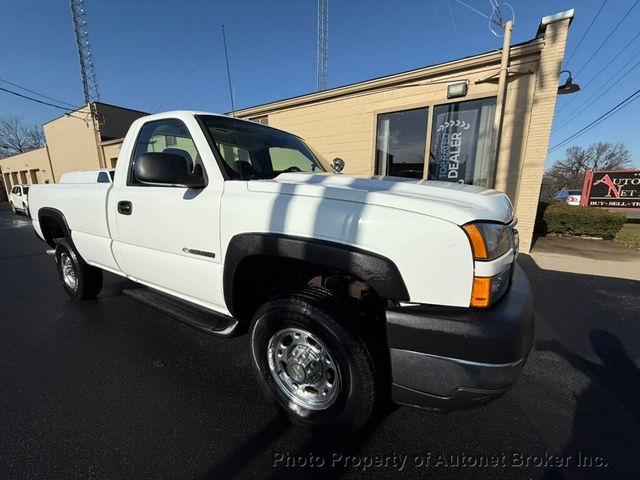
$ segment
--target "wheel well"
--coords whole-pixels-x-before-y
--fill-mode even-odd
[[[64,218],[61,213],[55,211],[53,212],[40,212],[38,216],[41,230],[45,241],[52,247],[56,245],[56,239],[61,238],[69,237],[69,229]]]
[[[307,286],[323,287],[335,295],[353,304],[356,309],[361,312],[379,311],[384,306],[384,302],[368,283],[340,270],[332,269],[303,260],[266,255],[253,255],[242,260],[236,270],[233,282],[233,293],[232,297],[234,316],[239,320],[245,322],[250,320],[257,309],[270,298],[287,292],[301,289]]]

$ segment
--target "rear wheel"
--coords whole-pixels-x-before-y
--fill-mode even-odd
[[[102,270],[89,265],[84,261],[76,250],[71,241],[65,238],[61,240],[56,247],[55,255],[58,273],[61,282],[67,294],[73,298],[80,300],[97,297],[102,288],[103,281],[102,274]]]
[[[292,422],[308,428],[342,428],[353,430],[361,429],[371,417],[379,392],[378,377],[370,349],[355,328],[357,315],[348,305],[326,291],[318,288],[308,288],[299,292],[269,301],[256,312],[251,328],[251,346],[253,361],[261,386],[287,414]]]

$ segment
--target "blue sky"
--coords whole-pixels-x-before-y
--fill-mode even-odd
[[[183,108],[225,112],[230,108],[220,24],[225,24],[237,109],[315,91],[316,0],[224,1],[202,0],[86,0],[94,59],[102,97],[105,102],[151,112]],[[486,20],[453,0],[388,1],[377,0],[329,0],[329,88],[500,48],[501,40],[490,33]],[[0,78],[73,104],[82,104],[82,89],[68,0],[39,0],[3,1],[0,37],[2,48]],[[593,80],[580,94],[560,97],[551,145],[558,143],[638,89],[639,67],[588,104],[588,108],[571,120],[571,113],[587,105],[586,101],[605,84],[614,82],[640,59],[640,36],[605,70],[605,65],[639,32],[640,12],[639,4],[590,62],[586,63],[635,0],[609,0],[567,67],[574,72],[574,81],[584,86]],[[575,18],[569,32],[567,57],[572,53],[603,0],[511,0],[516,16],[513,43],[534,38],[541,17],[575,7]],[[594,141],[623,142],[631,149],[636,166],[640,166],[640,137],[635,119],[640,111],[640,100],[569,144],[586,145]],[[0,115],[21,114],[27,122],[44,123],[62,112],[0,92]],[[486,13],[490,12],[489,0],[464,0],[468,4]],[[564,148],[551,154],[548,161],[562,157]],[[1,82],[0,86],[16,89]]]

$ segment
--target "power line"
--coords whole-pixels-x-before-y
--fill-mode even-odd
[[[576,132],[554,146],[549,149],[549,153],[550,153],[576,138],[601,123],[639,98],[640,88],[612,108],[590,123],[586,126]]]
[[[73,112],[74,110],[47,102],[25,95],[21,94],[21,93],[10,90],[0,86],[0,90],[22,98],[32,101],[45,105],[53,107],[67,112],[66,115],[86,121],[86,120],[81,117],[73,115],[69,112]]]
[[[618,52],[605,66],[600,69],[597,74],[593,77],[585,84],[581,88],[582,92],[594,81],[603,73],[604,73],[611,64],[640,36],[640,32],[639,32],[623,47]],[[574,100],[579,96],[574,96],[558,109],[558,113],[564,109]],[[616,75],[621,69],[612,76],[613,79]]]
[[[606,82],[584,102],[583,106],[573,111],[568,118],[557,126],[553,128],[553,131],[558,131],[568,124],[575,118],[591,106],[604,95],[603,91],[616,76],[619,72],[625,68],[628,64],[625,64]],[[640,61],[638,61],[627,70],[623,75],[618,77],[614,83],[610,85],[610,88],[616,85],[621,81],[639,66],[640,66]]]
[[[63,101],[40,93],[17,84],[4,79],[0,78],[0,82],[2,82],[28,92],[58,103],[72,107],[74,110],[79,108],[79,107]]]
[[[488,20],[491,21],[491,17],[472,7],[466,3],[461,0],[456,0],[457,2],[465,7],[470,10],[474,12]]]
[[[457,46],[459,55],[461,55],[462,54],[462,50],[459,36],[456,24],[451,5],[451,0],[447,0],[448,9],[453,29]]]
[[[595,56],[603,47],[610,38],[617,30],[617,29],[627,17],[630,13],[637,5],[640,1],[640,0],[636,0],[634,3],[610,32],[607,36],[600,44],[600,45],[578,71],[575,75],[577,77],[584,69]]]
[[[579,48],[582,42],[588,33],[598,17],[608,0],[604,0],[591,22],[573,50],[566,62],[565,65],[568,65],[573,56]]]

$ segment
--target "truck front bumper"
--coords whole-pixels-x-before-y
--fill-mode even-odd
[[[395,402],[429,409],[448,410],[471,407],[502,394],[514,383],[523,367],[533,344],[534,328],[531,288],[525,273],[519,266],[515,265],[510,289],[496,305],[487,309],[460,309],[425,306],[394,307],[386,310],[386,325],[391,364],[392,384],[392,398]]]

